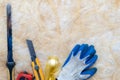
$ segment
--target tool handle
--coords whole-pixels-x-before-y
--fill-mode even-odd
[[[8,80],[15,80],[14,75],[15,71],[14,70],[15,62],[7,62],[7,64],[6,64],[8,68]]]
[[[37,57],[35,60],[36,61],[36,65],[35,62],[32,62],[32,66],[34,74],[36,80],[45,80],[44,77],[44,75],[39,61]],[[38,71],[37,69],[38,67]]]
[[[32,63],[32,66],[35,79],[36,80],[42,80],[40,79],[39,78],[38,72],[35,70],[35,65],[33,61]]]
[[[38,58],[36,58],[36,62],[39,67],[39,71],[41,78],[41,80],[45,80],[44,75],[40,62]]]

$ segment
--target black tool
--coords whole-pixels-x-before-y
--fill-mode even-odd
[[[9,3],[7,6],[7,48],[8,52],[7,57],[7,61],[6,65],[8,69],[8,80],[15,80],[14,75],[14,70],[13,72],[15,64],[15,63],[13,59],[13,55],[12,46],[12,30],[11,17],[11,6]]]

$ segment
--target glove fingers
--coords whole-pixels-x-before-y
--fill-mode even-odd
[[[97,61],[98,57],[99,56],[95,55],[90,59],[89,60],[89,61],[84,62],[88,65],[87,68],[91,67],[96,61]]]
[[[83,56],[85,52],[86,54],[86,52],[88,48],[88,44],[82,44],[79,49],[79,52],[76,54],[80,54],[80,60]]]
[[[82,72],[80,77],[82,78],[80,79],[84,79],[82,80],[90,78],[97,72],[97,68],[91,68],[93,69],[85,70]],[[87,76],[86,77],[86,75],[87,75]]]
[[[81,58],[82,59],[88,57],[88,59],[92,57],[92,55],[93,57],[96,52],[96,50],[95,50],[93,45],[92,45],[90,46],[89,46],[85,53],[82,53]]]
[[[72,55],[76,55],[74,54],[78,53],[78,51],[80,47],[80,45],[78,43],[77,46],[76,44],[70,53],[68,57],[65,61],[62,67],[64,67],[69,61]]]

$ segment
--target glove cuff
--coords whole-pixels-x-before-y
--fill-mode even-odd
[[[57,80],[74,80],[70,75],[70,73],[66,73],[63,71],[61,71],[57,78]]]

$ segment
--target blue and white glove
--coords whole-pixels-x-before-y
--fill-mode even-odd
[[[85,80],[91,77],[95,74],[97,70],[96,68],[91,68],[90,70],[90,68],[96,61],[98,57],[96,54],[96,50],[95,50],[93,45],[89,46],[87,45],[89,44],[83,44],[81,45],[77,44],[73,49],[66,60],[62,67],[61,71],[58,76],[57,79],[58,80]]]

